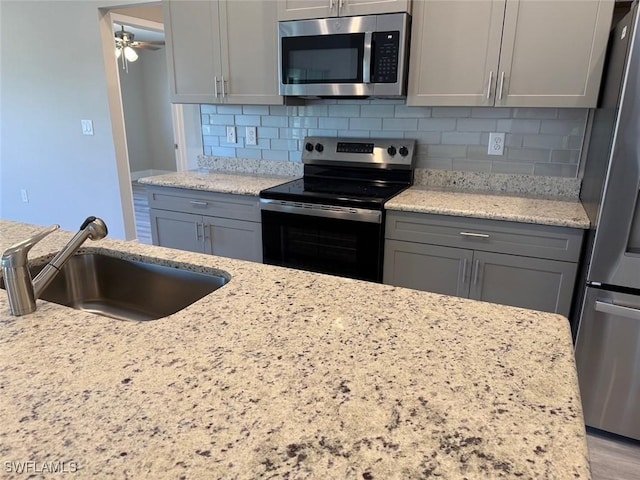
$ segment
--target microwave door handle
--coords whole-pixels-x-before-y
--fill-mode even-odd
[[[363,83],[367,84],[371,82],[371,76],[372,54],[372,32],[364,32],[364,40],[363,63]]]

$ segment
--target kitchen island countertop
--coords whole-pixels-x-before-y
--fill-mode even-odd
[[[220,268],[233,276],[228,284],[173,316],[150,322],[122,322],[38,300],[38,311],[24,317],[9,316],[6,294],[0,291],[0,416],[0,456],[6,477],[22,478],[10,462],[71,462],[82,478],[276,478],[317,479],[508,478],[531,479],[589,478],[587,447],[568,321],[561,316],[312,273],[107,239],[85,245],[112,255],[161,263],[178,262],[195,270]],[[32,226],[0,220],[0,250],[41,230]],[[57,231],[38,244],[29,255],[35,261],[61,248],[71,234]]]

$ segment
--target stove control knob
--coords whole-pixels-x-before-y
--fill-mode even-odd
[[[394,156],[396,153],[396,148],[394,146],[390,146],[387,148],[387,152],[390,156]]]
[[[324,148],[324,147],[321,143],[317,143],[315,146],[315,150],[320,153],[323,152]]]
[[[307,142],[305,146],[305,148],[308,152],[312,152],[314,148],[313,144],[309,142]]]
[[[400,155],[404,157],[408,155],[409,151],[408,150],[405,146],[402,146],[399,150]]]

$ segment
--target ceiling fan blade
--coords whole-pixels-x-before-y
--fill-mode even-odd
[[[142,49],[153,50],[157,50],[163,47],[166,44],[163,42],[147,42],[141,41],[139,42],[135,42],[131,44],[132,47]]]

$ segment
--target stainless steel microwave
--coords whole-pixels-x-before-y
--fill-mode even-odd
[[[400,97],[406,94],[409,36],[411,17],[407,13],[389,14],[279,22],[279,94],[287,96],[320,97],[348,96],[353,97]]]

